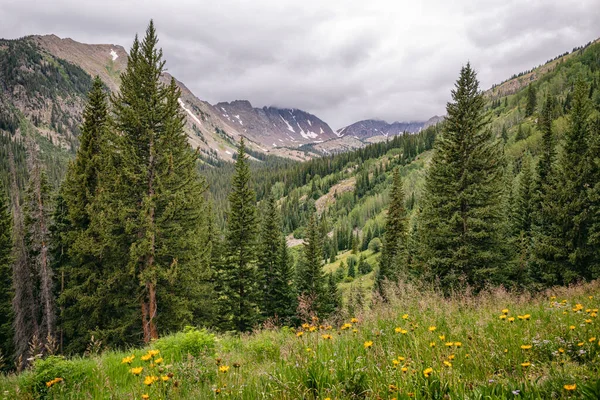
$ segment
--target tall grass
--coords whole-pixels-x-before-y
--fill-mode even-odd
[[[597,314],[600,303],[600,284],[596,282],[567,288],[557,288],[535,296],[510,293],[499,288],[475,295],[465,292],[446,297],[430,289],[406,284],[390,287],[386,302],[376,300],[370,309],[345,321],[308,321],[304,327],[257,331],[247,335],[217,335],[193,329],[160,339],[147,348],[128,352],[108,352],[88,358],[63,359],[55,358],[38,361],[31,370],[0,378],[0,397],[8,399],[132,399],[148,395],[150,399],[204,399],[224,397],[234,399],[501,399],[600,398],[600,332]],[[161,351],[145,362],[141,359],[151,348]],[[143,383],[146,376],[157,376],[160,380],[148,386]],[[129,371],[138,366],[144,367],[142,373],[135,375]],[[124,357],[135,355],[131,365],[122,363]],[[50,387],[45,384],[54,378],[64,379]]]

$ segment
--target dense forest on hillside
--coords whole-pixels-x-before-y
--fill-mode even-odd
[[[0,349],[5,370],[30,368],[40,359],[58,354],[77,355],[88,353],[95,342],[114,349],[146,344],[190,326],[224,332],[247,333],[260,326],[299,326],[323,319],[334,324],[395,297],[388,289],[392,284],[430,285],[443,297],[467,290],[475,294],[500,286],[519,294],[598,279],[600,269],[600,43],[584,46],[512,95],[481,91],[475,70],[468,64],[460,70],[444,122],[414,134],[405,134],[353,151],[299,163],[273,157],[250,157],[242,138],[234,164],[206,165],[187,142],[178,86],[160,81],[165,65],[152,22],[144,38],[133,43],[118,95],[110,96],[99,77],[89,82],[80,72],[62,64],[41,63],[60,77],[53,81],[28,82],[32,102],[38,88],[58,97],[62,88],[87,92],[82,125],[73,132],[73,149],[54,151],[52,141],[39,135],[21,120],[18,139],[10,116],[2,120],[0,139],[0,277],[4,289],[0,294]],[[2,76],[19,80],[28,77],[9,75],[10,57],[4,60]],[[76,158],[67,163],[76,143]],[[31,55],[32,69],[41,62]],[[0,51],[13,51],[9,41]]]

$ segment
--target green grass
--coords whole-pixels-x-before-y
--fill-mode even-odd
[[[258,331],[247,336],[217,335],[192,329],[161,339],[148,348],[124,352],[109,351],[86,358],[65,359],[57,357],[37,361],[32,368],[20,374],[0,377],[0,398],[11,399],[49,398],[54,399],[132,399],[147,394],[153,399],[202,399],[223,397],[234,399],[401,399],[411,397],[425,399],[497,399],[598,398],[600,367],[600,324],[592,311],[600,306],[600,282],[569,288],[560,288],[535,297],[512,294],[498,289],[474,296],[464,292],[445,299],[429,288],[401,285],[390,290],[389,303],[376,302],[347,329],[339,329],[345,321],[317,321],[300,336],[291,328]],[[173,374],[168,381],[145,386],[143,380],[146,375],[167,376]],[[141,360],[150,347],[161,351],[153,359],[164,358],[160,364]],[[135,376],[128,370],[139,365],[145,368],[140,376]],[[135,354],[132,365],[122,364],[122,358]],[[54,378],[65,379],[49,388],[45,384]],[[505,308],[514,322],[499,318]],[[578,387],[570,393],[563,388],[575,383]],[[423,373],[428,367],[434,370],[428,378]],[[527,314],[531,315],[527,321],[516,318]],[[574,312],[576,304],[582,304],[582,311]],[[225,373],[218,370],[220,366],[230,367]],[[365,342],[373,342],[371,347],[365,348]],[[407,332],[398,334],[396,327]]]

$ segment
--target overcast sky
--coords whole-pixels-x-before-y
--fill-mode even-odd
[[[469,60],[477,71],[483,88],[487,88],[523,70],[531,68],[561,53],[600,37],[600,0],[478,0],[474,1],[430,0],[293,0],[201,0],[139,1],[117,0],[94,1],[78,0],[0,0],[0,37],[13,38],[31,34],[54,34],[87,43],[111,43],[123,45],[128,51],[136,31],[142,35],[150,18],[155,20],[169,71],[188,86],[199,98],[212,102],[248,99],[256,106],[270,105],[302,109],[315,114],[336,129],[361,119],[420,120],[443,114],[454,82],[462,65]]]

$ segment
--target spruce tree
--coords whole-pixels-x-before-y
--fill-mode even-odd
[[[427,262],[431,279],[438,279],[446,289],[457,285],[462,277],[475,288],[481,288],[486,281],[498,281],[504,267],[503,231],[504,217],[502,206],[504,165],[501,144],[493,138],[488,127],[489,121],[484,112],[485,102],[473,69],[468,63],[463,69],[452,93],[453,101],[447,104],[447,116],[440,135],[436,141],[433,157],[426,177],[423,212],[421,216],[425,258]]]
[[[296,289],[294,285],[294,272],[292,266],[292,261],[290,256],[285,238],[282,238],[279,248],[279,253],[277,257],[277,273],[275,276],[274,289],[274,303],[273,312],[282,322],[289,323],[296,309]]]
[[[573,93],[569,118],[569,127],[565,135],[564,144],[554,171],[547,179],[550,183],[542,187],[541,209],[537,218],[532,263],[532,275],[545,286],[569,283],[581,279],[591,279],[596,275],[593,270],[595,250],[588,240],[593,223],[589,211],[591,206],[588,189],[594,181],[593,165],[589,161],[588,150],[591,129],[589,118],[591,110],[588,97],[588,90],[584,82],[580,81],[576,84]],[[543,151],[539,164],[546,166],[548,155]],[[546,148],[546,137],[544,137],[544,149]]]
[[[527,117],[532,116],[535,111],[535,109],[537,102],[536,95],[536,91],[531,82],[528,86],[527,93],[527,101],[525,114]]]
[[[101,310],[100,306],[104,304],[97,296],[98,289],[103,286],[107,277],[99,258],[97,244],[99,237],[90,227],[93,218],[92,209],[98,189],[99,179],[105,158],[103,152],[108,135],[109,123],[107,98],[102,81],[96,76],[93,83],[83,115],[83,123],[81,127],[80,145],[74,161],[69,166],[57,200],[52,235],[54,263],[64,285],[57,298],[61,309],[61,331],[66,341],[66,352],[81,352],[89,342],[92,330],[99,326],[104,325],[102,319],[107,319],[111,308]],[[82,314],[88,317],[81,318]]]
[[[323,263],[321,238],[317,224],[315,215],[311,214],[307,228],[304,245],[303,254],[303,258],[299,264],[297,281],[298,291],[301,295],[307,296],[313,300],[313,311],[320,311],[325,291],[325,277],[322,268]]]
[[[105,160],[99,179],[98,193],[92,208],[97,216],[92,222],[92,229],[100,234],[102,248],[98,251],[103,258],[106,278],[115,284],[102,287],[98,296],[116,309],[111,320],[99,330],[116,342],[136,340],[140,332],[144,343],[158,337],[159,333],[179,329],[187,324],[198,324],[208,315],[204,305],[213,292],[209,284],[209,249],[207,242],[204,193],[207,187],[197,171],[197,154],[190,147],[183,129],[185,119],[178,102],[181,93],[173,78],[168,85],[160,81],[165,66],[152,20],[141,43],[136,37],[130,53],[126,71],[122,74],[120,91],[112,100],[114,115]]]
[[[523,158],[521,171],[515,180],[514,187],[514,194],[512,200],[512,204],[510,224],[511,236],[511,242],[514,243],[515,255],[514,263],[515,267],[513,281],[521,285],[525,283],[531,247],[533,218],[535,206],[534,203],[534,189],[532,159],[530,154],[526,153]]]
[[[393,173],[392,184],[390,195],[390,203],[387,215],[381,255],[379,261],[379,269],[376,279],[377,290],[382,294],[385,280],[392,281],[396,281],[400,268],[405,268],[405,262],[407,234],[407,222],[406,211],[404,207],[405,196],[399,170],[395,169]]]
[[[245,332],[251,329],[257,321],[258,313],[258,285],[256,265],[257,257],[256,253],[258,228],[255,201],[255,193],[251,186],[251,176],[245,150],[244,140],[242,138],[238,150],[235,167],[235,172],[232,182],[232,191],[229,196],[229,213],[227,221],[227,258],[224,265],[226,294],[230,309],[232,327],[239,332]]]
[[[590,176],[590,184],[587,189],[588,199],[590,206],[590,227],[589,231],[588,244],[593,250],[593,252],[590,263],[590,275],[595,278],[600,277],[600,117],[596,117],[591,131],[590,144],[587,157],[589,165],[591,169]]]
[[[39,308],[37,313],[28,317],[38,319],[37,340],[46,345],[55,342],[56,320],[53,281],[53,274],[49,249],[50,239],[50,226],[52,211],[50,192],[50,187],[45,170],[41,166],[36,154],[32,150],[29,155],[31,168],[29,181],[24,202],[24,216],[25,238],[32,276],[34,277],[34,298]]]
[[[6,360],[13,355],[13,330],[12,325],[13,321],[12,300],[13,296],[12,285],[12,252],[13,248],[12,233],[12,217],[9,206],[8,198],[2,183],[0,181],[0,284],[2,288],[0,291],[0,354],[4,356]]]
[[[264,318],[276,317],[281,318],[286,318],[290,316],[290,310],[292,303],[289,293],[291,290],[290,285],[289,256],[287,252],[287,246],[281,230],[281,224],[279,214],[273,197],[269,195],[265,201],[258,253],[258,275],[260,282],[260,290],[262,298],[260,305],[261,312]]]

